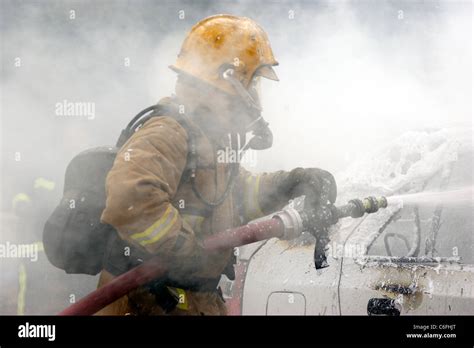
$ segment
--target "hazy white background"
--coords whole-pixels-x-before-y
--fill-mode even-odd
[[[208,15],[223,12],[249,16],[259,21],[268,33],[280,66],[276,68],[281,82],[263,81],[262,88],[265,115],[275,134],[274,148],[258,154],[257,170],[289,169],[295,166],[318,166],[336,172],[341,171],[360,154],[411,129],[429,127],[472,127],[472,4],[467,1],[440,1],[418,2],[394,1],[361,1],[301,2],[281,1],[160,2],[50,1],[40,4],[35,1],[16,2],[3,0],[2,5],[2,151],[2,165],[8,189],[19,183],[26,186],[35,176],[46,176],[61,182],[65,166],[74,154],[88,147],[114,142],[121,128],[134,113],[173,91],[175,76],[169,69],[187,32],[196,21]],[[55,104],[64,100],[96,103],[95,120],[55,116]],[[22,163],[11,161],[16,151],[22,152]],[[13,65],[15,57],[22,57],[22,66],[17,68]],[[124,67],[124,58],[130,58],[131,67]],[[70,10],[75,10],[75,19],[70,19]]]

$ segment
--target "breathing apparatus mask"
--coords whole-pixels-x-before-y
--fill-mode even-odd
[[[250,148],[254,150],[262,150],[270,148],[273,143],[273,135],[262,115],[262,108],[260,102],[258,90],[258,80],[259,76],[254,76],[248,89],[246,89],[238,79],[234,76],[235,70],[231,67],[227,67],[222,74],[222,78],[230,83],[237,93],[237,99],[234,99],[230,108],[240,113],[244,113],[250,121],[242,129],[239,133],[243,145],[240,152],[243,152]],[[246,143],[246,134],[250,132],[252,133],[252,138]]]

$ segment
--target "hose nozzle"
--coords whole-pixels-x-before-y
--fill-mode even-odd
[[[364,209],[366,213],[372,213],[376,212],[381,208],[386,208],[387,206],[387,199],[383,196],[378,197],[370,196],[365,198],[361,201],[363,201]]]
[[[387,208],[387,200],[384,196],[378,197],[370,196],[363,199],[354,199],[350,201],[345,205],[336,207],[332,206],[331,208],[321,207],[309,213],[306,212],[303,217],[303,224],[311,230],[315,231],[316,242],[314,254],[314,260],[316,269],[321,269],[327,267],[328,265],[325,253],[326,246],[329,241],[326,227],[336,223],[340,218],[349,217],[355,218],[362,217],[365,213],[369,214],[377,212],[381,208]]]
[[[348,204],[337,208],[338,214],[338,218],[349,217],[355,218],[362,217],[366,213],[370,214],[377,212],[381,208],[386,208],[388,204],[386,197],[382,196],[378,197],[370,196],[363,199],[355,199],[351,200]]]

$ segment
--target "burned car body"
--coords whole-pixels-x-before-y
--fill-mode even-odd
[[[357,163],[337,179],[341,184],[338,201],[343,202],[352,197],[361,197],[371,193],[388,195],[390,202],[388,209],[356,219],[343,219],[331,230],[327,253],[329,267],[316,271],[313,260],[314,239],[309,233],[291,242],[273,239],[240,248],[238,255],[237,278],[233,283],[223,282],[231,313],[247,315],[395,315],[474,314],[473,205],[472,193],[473,157],[472,144],[450,130],[409,132],[379,152]]]

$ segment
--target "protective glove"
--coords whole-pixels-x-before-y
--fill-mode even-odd
[[[332,174],[324,170],[316,168],[295,168],[289,172],[287,177],[282,182],[279,188],[279,193],[283,195],[288,199],[296,198],[302,195],[306,195],[306,201],[305,203],[312,207],[322,204],[323,205],[329,203],[333,204],[335,202],[337,195],[337,186],[334,178]]]
[[[164,261],[168,270],[165,275],[148,283],[144,287],[147,291],[153,295],[156,303],[167,313],[168,313],[175,309],[180,300],[179,295],[172,287],[178,284],[185,284],[192,285],[192,283],[188,280],[193,277],[195,273],[205,267],[206,259],[206,254],[205,252],[199,243],[194,243],[192,252],[186,254],[182,254],[178,252],[174,255],[169,257]]]
[[[208,254],[197,240],[193,240],[192,243],[185,254],[177,252],[168,258],[168,270],[169,268],[168,276],[174,280],[178,281],[188,279],[208,266]]]

